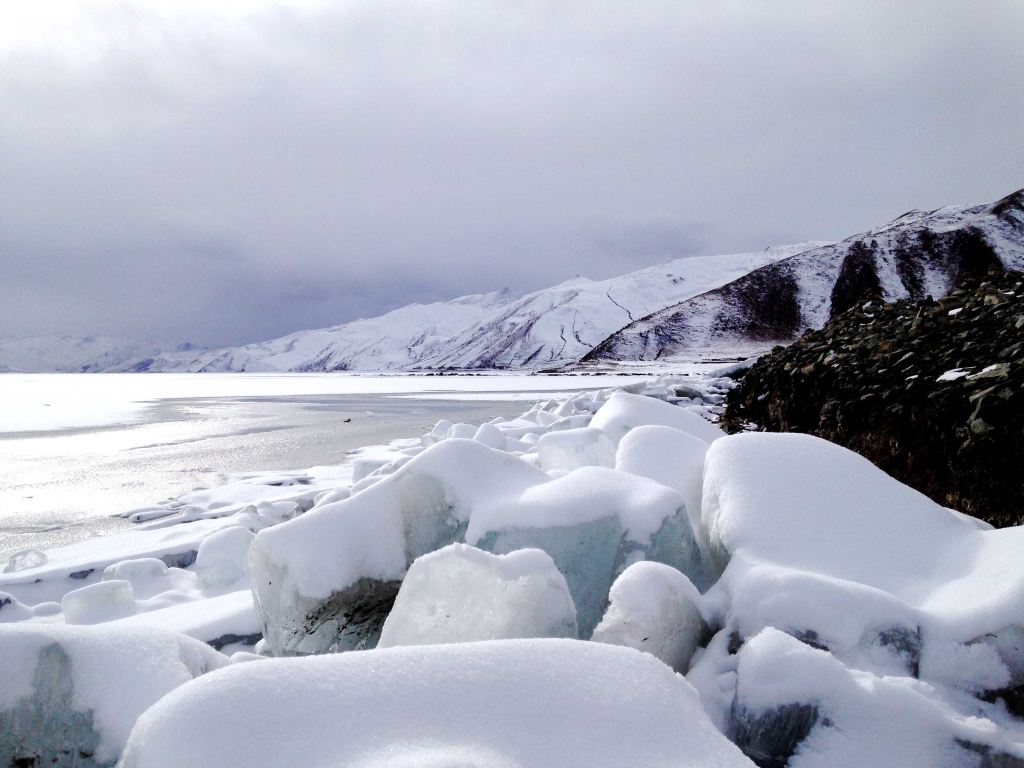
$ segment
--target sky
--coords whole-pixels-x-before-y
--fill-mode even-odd
[[[98,334],[210,345],[245,343],[376,314],[398,306],[499,289],[532,290],[581,274],[596,280],[674,258],[762,249],[773,244],[844,237],[889,220],[909,209],[990,202],[1024,185],[1024,2],[994,0],[633,2],[440,0],[341,2],[146,0],[34,3],[0,0],[0,337],[53,333]]]

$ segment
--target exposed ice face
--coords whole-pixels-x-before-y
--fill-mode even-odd
[[[649,478],[679,492],[684,501],[692,529],[703,550],[708,549],[707,534],[703,530],[700,513],[703,479],[704,459],[708,449],[708,442],[673,427],[657,425],[643,425],[630,430],[619,443],[614,464],[616,469]]]
[[[378,647],[522,638],[577,638],[576,611],[565,579],[548,555],[537,549],[522,549],[503,556],[496,556],[464,544],[453,544],[440,550],[420,557],[413,563],[404,579],[393,608],[384,625]]]
[[[579,428],[550,432],[540,437],[537,443],[537,449],[541,468],[548,470],[565,470],[569,471],[585,466],[613,467],[615,460],[615,445],[602,430],[590,427]]]
[[[641,559],[658,559],[690,573],[700,568],[699,554],[679,495],[671,489],[643,478],[599,467],[584,467],[544,484],[530,487],[517,497],[494,500],[475,509],[466,534],[467,542],[501,555],[521,548],[538,548],[549,554],[566,579],[576,607],[580,637],[588,638],[603,614],[613,579],[628,563]]]
[[[365,768],[484,766],[488,768],[550,768],[558,766],[677,768],[681,764],[730,768],[750,768],[750,762],[709,723],[690,684],[652,656],[624,648],[575,640],[496,641],[397,648],[295,659],[277,659],[233,666],[165,697],[142,717],[131,735],[121,768],[207,768],[215,764],[245,765],[249,768],[279,768],[283,766],[358,766]],[[274,701],[274,707],[252,707],[252,702]]]
[[[3,660],[3,684],[0,688],[0,764],[13,766],[28,765],[54,765],[66,768],[88,766],[110,766],[116,763],[133,723],[143,711],[174,688],[210,670],[227,664],[227,658],[200,643],[177,634],[153,630],[117,630],[105,627],[66,627],[58,625],[22,624],[0,626],[0,656]]]
[[[652,654],[679,672],[686,672],[692,655],[708,631],[699,609],[700,595],[696,588],[683,574],[671,567],[660,563],[641,561],[630,566],[614,581],[609,594],[609,606],[592,637],[594,641],[629,647]]]

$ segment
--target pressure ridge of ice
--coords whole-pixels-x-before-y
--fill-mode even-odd
[[[252,476],[136,512],[133,531],[43,553],[20,552],[0,576],[0,727],[0,765],[27,758],[49,765],[113,765],[123,753],[123,768],[280,765],[419,766],[830,766],[1024,767],[1024,538],[1019,527],[997,530],[933,503],[845,449],[807,435],[725,434],[710,422],[730,381],[712,375],[639,381],[622,390],[583,392],[536,404],[519,418],[475,425],[440,422],[420,438],[364,449],[342,465]]]

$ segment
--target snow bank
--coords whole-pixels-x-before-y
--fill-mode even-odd
[[[692,687],[653,657],[624,648],[567,640],[521,640],[393,649],[235,665],[174,692],[146,713],[133,730],[122,768],[206,768],[211,765],[244,765],[250,768],[292,766],[406,767],[541,768],[584,765],[594,768],[640,765],[656,768],[695,765],[723,768],[752,764],[714,728],[703,712]],[[252,707],[252,702],[272,702],[274,706]]]
[[[593,634],[593,641],[629,647],[650,653],[678,671],[685,672],[691,657],[708,630],[699,610],[700,595],[696,588],[682,573],[664,564],[652,562],[638,562],[628,567],[614,582],[609,593],[609,607]]]
[[[110,765],[117,759],[136,719],[165,694],[196,677],[226,664],[227,658],[198,642],[170,632],[24,623],[0,626],[0,657],[3,661],[3,683],[0,687],[0,765],[22,765],[18,760],[32,760],[25,765]]]
[[[503,556],[496,556],[464,544],[454,544],[416,559],[406,575],[394,605],[383,627],[378,647],[500,639],[554,637],[577,638],[576,611],[564,578],[548,555],[537,549],[522,549]]]

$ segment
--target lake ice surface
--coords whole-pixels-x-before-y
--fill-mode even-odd
[[[521,401],[542,399],[558,392],[621,385],[633,379],[615,376],[258,374],[5,374],[0,375],[0,562],[18,550],[59,546],[128,527],[128,523],[116,515],[198,488],[220,485],[234,474],[342,463],[348,450],[427,432],[440,417],[477,424],[496,416],[511,417],[525,409]]]

